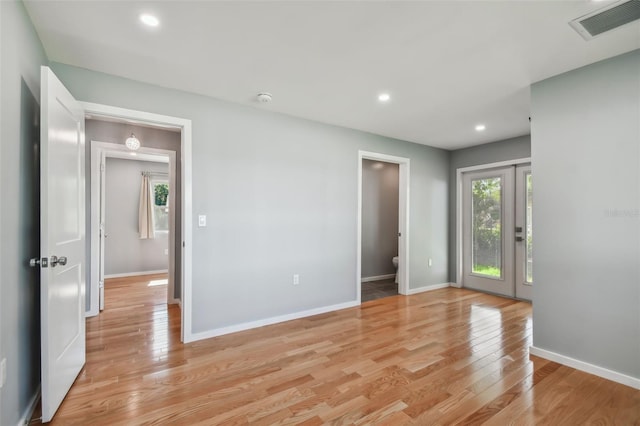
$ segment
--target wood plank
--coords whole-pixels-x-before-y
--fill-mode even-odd
[[[178,425],[253,424],[260,425],[383,424],[387,425],[432,424],[498,425],[513,424],[640,424],[640,391],[636,390],[527,354],[531,341],[531,308],[530,304],[462,289],[449,288],[410,296],[395,296],[368,302],[359,307],[314,316],[183,345],[180,340],[180,308],[166,305],[166,286],[148,286],[151,281],[165,279],[165,275],[109,279],[105,287],[106,311],[87,320],[87,363],[53,420],[52,425],[83,424],[110,425],[167,424]]]

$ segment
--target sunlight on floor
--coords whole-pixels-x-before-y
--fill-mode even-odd
[[[153,286],[166,285],[168,284],[168,278],[164,278],[166,279],[153,280],[149,281],[148,287],[149,285],[149,287]]]

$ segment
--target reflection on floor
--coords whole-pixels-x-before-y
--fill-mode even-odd
[[[362,288],[361,301],[364,302],[369,301],[391,296],[398,295],[398,283],[396,285],[394,277],[389,279],[362,283],[361,290]]]
[[[105,408],[124,404],[126,399],[129,408],[136,398],[132,394],[123,400],[116,394],[129,386],[142,386],[141,382],[133,380],[135,384],[131,385],[130,378],[145,377],[146,372],[161,371],[171,364],[169,357],[170,348],[175,347],[181,348],[180,337],[180,309],[178,305],[167,305],[167,274],[161,274],[105,279],[105,309],[97,316],[86,318],[86,363],[50,425],[64,424],[89,424],[97,412],[110,411]],[[40,424],[41,408],[39,404],[32,417],[31,425]],[[91,394],[98,389],[113,389],[113,395],[106,391],[102,396],[93,398]],[[78,411],[87,413],[81,421],[72,420]],[[113,424],[110,420],[96,424]]]
[[[118,426],[151,425],[273,425],[277,424],[460,425],[640,425],[640,391],[531,355],[531,304],[463,289],[447,288],[408,296],[389,297],[349,308],[185,344],[179,343],[180,311],[176,305],[144,301],[141,293],[132,309],[115,308],[87,321],[87,363],[50,425]],[[123,290],[107,286],[107,301],[126,296]],[[154,291],[147,283],[135,283],[134,292]]]

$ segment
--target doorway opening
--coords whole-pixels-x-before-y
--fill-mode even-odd
[[[91,199],[87,233],[89,240],[87,317],[100,314],[100,296],[104,288],[104,277],[121,278],[103,269],[106,264],[100,260],[105,251],[100,245],[111,238],[109,224],[101,222],[101,183],[100,175],[101,163],[108,172],[106,161],[129,161],[133,158],[146,164],[145,170],[140,170],[130,184],[139,194],[142,186],[143,172],[149,176],[150,207],[157,216],[163,214],[156,223],[156,229],[152,230],[154,238],[147,242],[167,240],[166,247],[160,252],[166,261],[165,268],[158,269],[148,265],[142,269],[142,273],[161,273],[161,275],[142,276],[157,293],[159,281],[166,281],[166,306],[176,306],[180,325],[180,339],[186,343],[193,340],[191,329],[191,234],[192,230],[191,213],[192,209],[191,194],[191,124],[189,120],[91,103],[82,103],[88,124],[85,139],[90,158],[87,168],[91,177],[89,194]],[[139,139],[141,147],[133,152],[125,146],[125,142],[132,132]],[[135,214],[129,220],[139,230],[139,209],[135,208]],[[165,174],[148,164],[159,164],[166,169]],[[156,207],[155,188],[159,189],[160,200]],[[106,233],[106,239],[101,238],[101,233]],[[129,276],[131,271],[123,271]],[[168,191],[162,191],[164,185]]]
[[[358,215],[356,295],[358,302],[366,301],[397,294],[408,295],[409,272],[408,268],[409,240],[408,226],[409,220],[409,159],[371,152],[360,151],[358,158]]]
[[[131,151],[116,143],[98,142],[93,139],[86,142],[90,144],[91,156],[91,242],[97,241],[97,256],[92,256],[97,263],[91,266],[91,281],[97,280],[97,294],[90,290],[90,299],[97,302],[100,312],[105,308],[105,283],[114,283],[123,278],[152,276],[156,293],[164,289],[164,299],[167,304],[179,303],[179,293],[176,289],[176,283],[180,283],[180,259],[175,257],[180,251],[175,242],[181,240],[175,224],[180,217],[175,213],[180,207],[179,193],[175,190],[180,179],[176,177],[176,151],[146,147]],[[104,132],[121,134],[125,131],[122,124],[104,123],[93,120],[86,120],[86,134],[105,138]],[[141,138],[149,145],[173,144],[179,150],[179,133],[149,130],[146,134],[154,139]],[[164,274],[164,285],[159,287],[157,274]],[[144,134],[138,126],[132,129],[128,125],[126,131],[135,130]]]
[[[518,163],[471,170],[459,170],[458,189],[459,193],[458,206],[459,258],[459,281],[464,287],[519,299],[531,300],[533,280],[532,268],[533,262],[532,250],[533,238],[532,213],[532,195],[533,187],[530,163]]]
[[[398,280],[396,272],[399,258],[398,259],[399,168],[398,164],[371,160],[362,159],[362,244],[361,272],[362,291],[361,300],[364,302],[398,294]]]

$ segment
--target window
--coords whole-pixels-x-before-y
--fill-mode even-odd
[[[169,206],[168,202],[169,196],[169,186],[167,181],[162,181],[158,180],[156,181],[152,181],[153,195],[154,232],[168,232],[169,228]]]
[[[472,237],[473,241],[472,256],[472,273],[498,278],[502,278],[502,268],[501,264],[502,256],[502,185],[501,176],[482,179],[472,180]]]

